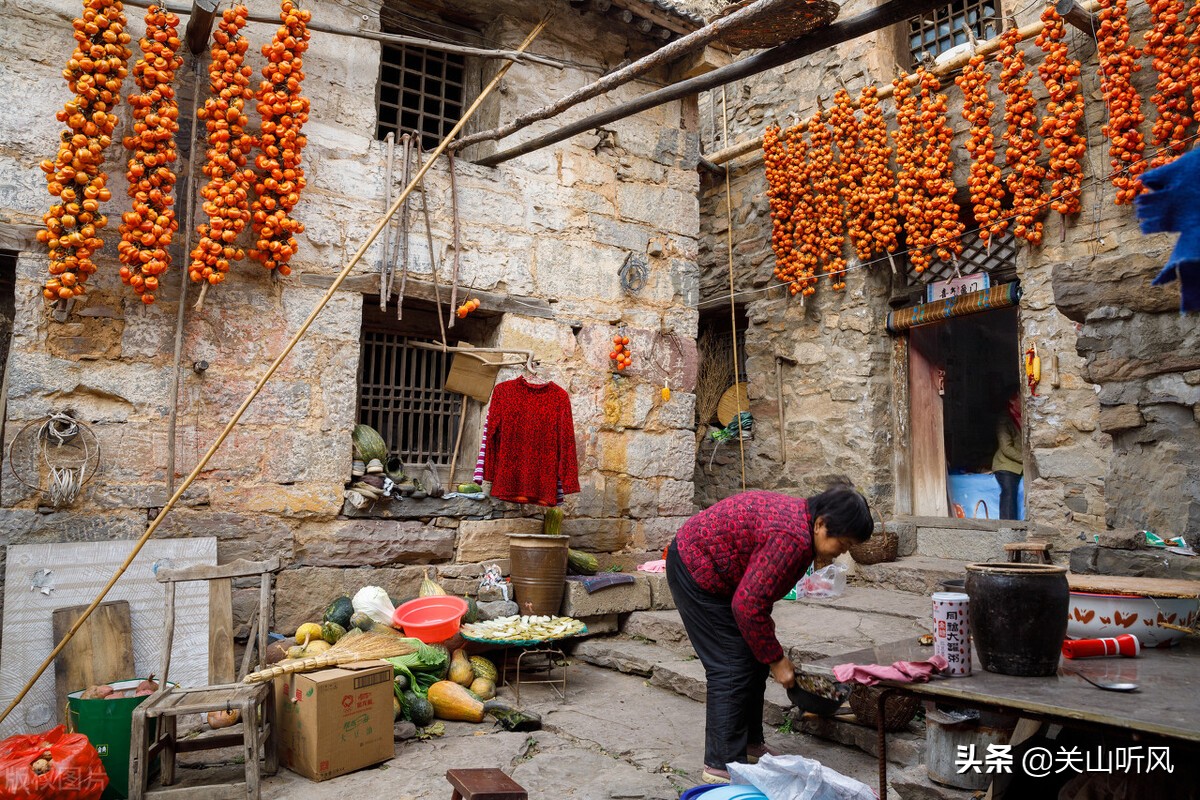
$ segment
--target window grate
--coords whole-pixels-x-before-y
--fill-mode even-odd
[[[449,371],[451,354],[409,346],[409,337],[365,329],[362,334],[362,360],[360,381],[358,420],[378,431],[392,453],[407,465],[427,464],[446,465],[451,462],[459,426],[462,396],[442,389]]]
[[[389,132],[418,131],[422,134],[422,149],[433,150],[463,115],[465,60],[463,55],[432,50],[415,46],[383,44],[382,48],[379,80],[377,138],[383,140]]]
[[[979,40],[989,39],[996,35],[999,26],[998,0],[958,0],[909,20],[909,44],[912,63],[916,63],[926,52],[933,58],[956,46],[967,42],[969,38],[962,23],[967,24]]]
[[[958,273],[964,275],[980,272],[984,272],[994,275],[999,272],[1015,268],[1018,246],[1016,237],[1009,228],[1000,236],[993,237],[989,248],[989,243],[978,236],[977,232],[971,231],[962,235],[963,251],[958,260]],[[952,278],[956,275],[954,265],[935,258],[926,270],[918,274],[910,266],[908,270],[909,283],[914,284],[924,284]]]

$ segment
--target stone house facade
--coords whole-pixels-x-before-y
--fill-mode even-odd
[[[1022,241],[998,275],[1019,280],[1022,292],[1003,362],[983,351],[969,369],[997,368],[1013,386],[1023,381],[1021,355],[1036,344],[1044,374],[1036,397],[1023,390],[1026,517],[1058,541],[1059,552],[1105,528],[1148,529],[1173,535],[1194,532],[1200,522],[1200,370],[1200,325],[1194,315],[1180,315],[1178,286],[1150,287],[1150,281],[1170,256],[1174,235],[1142,236],[1130,206],[1114,206],[1112,185],[1104,178],[1109,163],[1095,43],[1079,30],[1068,28],[1069,53],[1082,61],[1088,146],[1081,214],[1065,222],[1054,212],[1047,218],[1044,245],[1034,248]],[[889,516],[933,516],[914,499],[914,428],[926,423],[912,408],[911,372],[920,331],[890,335],[885,327],[889,310],[913,304],[921,288],[884,265],[865,269],[852,260],[844,292],[831,292],[825,280],[804,304],[788,296],[772,276],[771,223],[761,149],[731,160],[732,266],[755,437],[744,444],[747,485],[807,493],[819,488],[825,476],[850,475]],[[885,87],[911,58],[907,26],[895,26],[708,93],[700,102],[705,154],[761,136],[768,123],[788,125],[811,116],[819,97],[829,109],[834,92],[843,84],[854,97],[867,82]],[[709,172],[701,179],[701,313],[731,317],[725,177]],[[725,443],[713,458],[711,441],[700,448],[696,474],[698,504],[706,505],[741,487],[738,443]],[[955,179],[965,203],[967,123],[961,117],[962,94],[950,77],[942,79],[954,132]],[[1004,3],[996,19],[1019,10],[1018,25],[1036,23],[1043,7]],[[1148,65],[1136,78],[1150,119],[1154,74]],[[1147,7],[1131,4],[1135,45],[1149,26]],[[776,360],[781,366],[786,429],[781,450]],[[1003,159],[1000,95],[993,77],[997,145]],[[1030,69],[1043,59],[1032,38],[1023,44]],[[868,1],[843,4],[841,20],[869,9]],[[722,102],[728,102],[728,140],[722,138]],[[1046,91],[1035,74],[1031,86],[1042,101]],[[894,129],[894,105],[881,103]]]
[[[59,316],[41,300],[47,253],[32,237],[49,201],[38,162],[53,155],[61,125],[54,119],[69,93],[59,73],[73,45],[69,31],[79,3],[56,0],[34,9],[6,1],[0,93],[9,112],[0,121],[0,229],[12,321],[5,376],[5,448],[52,412],[69,413],[92,430],[100,447],[100,468],[69,507],[47,508],[37,466],[4,467],[0,545],[137,538],[207,449],[403,186],[398,167],[388,188],[377,93],[385,44],[354,32],[444,33],[452,25],[469,45],[514,49],[546,11],[554,16],[531,50],[558,63],[518,63],[483,105],[467,132],[489,128],[591,81],[624,59],[640,57],[668,38],[659,27],[565,3],[446,4],[420,18],[373,0],[311,3],[314,21],[344,34],[313,32],[302,91],[312,99],[303,162],[309,180],[295,215],[306,225],[290,277],[279,279],[252,262],[241,264],[195,308],[196,286],[181,287],[186,224],[180,228],[172,267],[154,304],[146,307],[117,277],[116,220],[125,208],[123,150],[116,144],[105,162],[114,194],[105,249],[85,300]],[[566,498],[564,530],[578,549],[605,552],[659,550],[693,509],[693,395],[698,288],[698,122],[694,100],[678,102],[494,168],[473,164],[484,144],[456,159],[457,204],[460,212],[460,290],[486,299],[481,310],[449,332],[474,345],[532,352],[541,373],[571,394],[582,491]],[[164,523],[158,536],[217,536],[219,561],[280,555],[287,566],[277,582],[280,630],[316,612],[337,592],[376,582],[398,596],[414,594],[425,566],[434,564],[452,592],[467,592],[482,563],[507,556],[507,533],[540,530],[541,508],[499,502],[407,500],[357,511],[343,502],[351,464],[351,430],[360,418],[361,363],[367,327],[427,341],[439,339],[429,304],[434,289],[448,291],[453,235],[449,174],[443,158],[424,179],[434,252],[414,209],[411,219],[408,314],[377,311],[382,242],[371,248]],[[460,417],[466,427],[454,477],[442,459],[440,481],[470,481],[483,411],[474,401]],[[179,74],[180,108],[186,111],[206,79],[207,54],[186,60]],[[466,56],[464,107],[502,62]],[[258,75],[274,24],[251,21],[249,63]],[[607,356],[615,333],[630,337],[635,362],[618,375]],[[663,70],[613,92],[603,102],[616,102],[676,78]],[[639,4],[681,31],[696,28],[699,21],[665,6]],[[622,288],[621,269],[632,258],[646,265],[645,285]],[[201,177],[183,126],[179,170]],[[136,56],[142,9],[126,7]],[[250,2],[251,15],[275,15],[275,4]],[[520,367],[505,367],[499,380],[521,375]]]

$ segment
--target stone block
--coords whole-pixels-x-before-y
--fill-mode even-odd
[[[626,613],[649,609],[651,605],[651,592],[649,583],[644,576],[637,575],[634,583],[608,587],[589,594],[580,581],[566,581],[561,610],[563,615],[577,618],[591,616]]]
[[[587,626],[587,635],[603,635],[615,633],[619,631],[619,616],[615,614],[609,614],[580,618],[583,623]]]
[[[458,530],[457,552],[454,559],[459,562],[482,562],[490,559],[507,558],[509,554],[509,534],[536,534],[542,532],[542,523],[541,519],[523,518],[509,519],[481,520],[464,520]]]
[[[1099,547],[1122,550],[1137,550],[1145,547],[1145,535],[1142,531],[1130,529],[1099,532]]]
[[[1101,430],[1107,433],[1112,434],[1134,429],[1144,425],[1145,421],[1137,405],[1129,404],[1101,407],[1098,424]]]
[[[651,610],[672,610],[676,608],[665,573],[638,573],[640,577],[644,577],[649,585],[651,596]]]
[[[422,564],[451,559],[454,554],[455,531],[413,521],[367,520],[307,523],[296,534],[296,557],[298,566],[379,567],[397,564]]]
[[[480,620],[485,621],[518,614],[518,607],[515,601],[507,600],[498,600],[496,601],[482,601],[477,603]]]
[[[595,553],[619,551],[627,547],[631,540],[631,522],[623,519],[605,519],[565,518],[562,524],[562,532],[570,536],[572,548]]]
[[[630,546],[637,550],[653,553],[652,558],[661,558],[661,552],[666,547],[689,516],[661,516],[656,518],[638,521],[633,528]]]

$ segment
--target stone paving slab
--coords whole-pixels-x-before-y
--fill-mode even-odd
[[[573,657],[581,659],[591,664],[628,673],[649,677],[659,665],[689,658],[673,650],[648,642],[626,636],[613,636],[586,639],[579,641],[571,651]]]

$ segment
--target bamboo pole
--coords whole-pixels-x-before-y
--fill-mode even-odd
[[[757,0],[752,4],[683,37],[622,68],[578,89],[553,103],[533,110],[502,126],[477,133],[460,140],[453,145],[452,150],[460,150],[476,143],[505,138],[535,122],[553,117],[582,102],[608,92],[645,74],[662,65],[668,64],[691,52],[706,46],[728,30],[757,19],[769,11],[778,0]]]
[[[218,450],[250,405],[331,299],[342,282],[362,258],[388,222],[425,174],[486,98],[496,87],[514,62],[506,61],[426,162],[381,219],[375,225],[366,239],[346,264],[321,299],[235,412],[218,437],[169,499],[135,544],[132,551],[98,595],[84,611],[22,689],[0,715],[0,722],[4,721],[28,693],[129,567],[142,548]],[[537,38],[552,17],[548,14],[536,25],[516,51],[522,52]]]
[[[974,54],[989,56],[1002,48],[999,36],[981,43],[973,52],[968,52],[942,64],[935,65],[931,71],[936,77],[943,78],[963,68]],[[760,135],[751,139],[705,155],[709,162],[719,165],[759,150],[761,158],[762,136]],[[1025,41],[1039,35],[1045,27],[1040,21],[1020,28],[1020,40]],[[882,100],[892,97],[895,88],[893,84],[889,83],[878,88],[877,99]],[[1084,0],[1079,6],[1084,11],[1090,13],[1097,11],[1100,7],[1097,0]],[[915,86],[917,82],[916,73],[905,76],[906,83]],[[859,103],[855,101],[852,105],[857,108]]]

